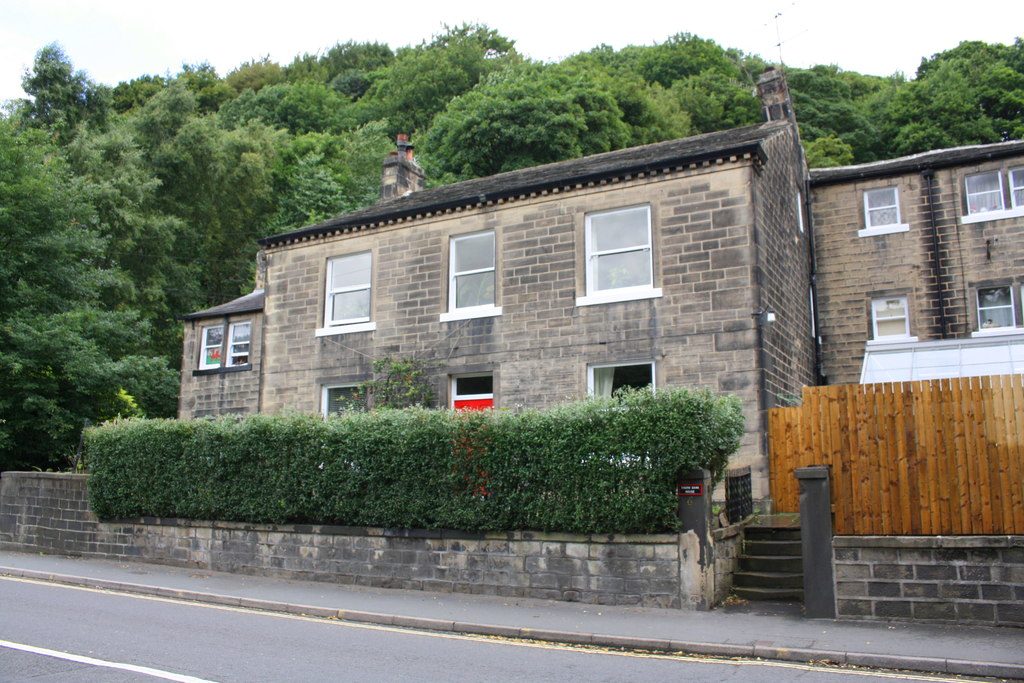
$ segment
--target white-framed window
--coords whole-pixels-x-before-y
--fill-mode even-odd
[[[493,408],[494,399],[493,382],[493,373],[474,373],[473,374],[457,375],[451,377],[451,407],[456,410],[481,410]]]
[[[864,228],[857,233],[860,237],[887,234],[898,232],[905,232],[909,230],[909,225],[901,222],[898,186],[871,189],[863,191],[864,215]]]
[[[324,335],[374,330],[376,325],[371,322],[371,289],[372,255],[369,251],[330,259],[327,266],[324,324],[322,329],[317,330],[317,335]]]
[[[618,390],[625,387],[640,388],[650,386],[655,387],[654,361],[640,362],[595,364],[588,366],[588,393],[598,397],[610,397]]]
[[[1001,174],[997,171],[972,175],[966,178],[967,213],[971,215],[1004,210],[1004,205],[1001,178]]]
[[[585,228],[586,296],[577,298],[577,306],[656,297],[661,297],[661,290],[653,288],[653,253],[650,206],[639,206],[589,214],[585,218]]]
[[[1016,327],[1016,320],[1013,289],[1010,285],[995,287],[979,288],[977,292],[978,312],[978,330],[983,333],[987,331],[1012,329]]]
[[[908,311],[908,299],[904,296],[879,298],[872,301],[872,323],[874,340],[907,340],[911,337]]]
[[[1024,216],[1024,168],[1010,169],[1006,174],[1009,191],[1009,201],[1004,193],[1004,180],[1002,171],[992,171],[970,175],[965,178],[966,214],[961,217],[961,223],[972,223]]]
[[[1024,208],[1024,168],[1010,170],[1010,181],[1011,203],[1014,208]]]
[[[201,331],[201,342],[199,364],[199,369],[211,369],[220,368],[223,359],[224,337],[224,324],[203,327]]]
[[[322,412],[324,416],[340,414],[346,411],[363,411],[367,409],[366,396],[358,385],[350,384],[348,385],[324,386],[321,401]]]
[[[228,361],[228,366],[238,366],[250,364],[250,354],[252,323],[247,321],[230,324],[229,335],[230,342],[229,346]]]
[[[440,316],[442,321],[501,315],[501,308],[496,305],[496,243],[494,230],[453,237],[450,242],[448,311]]]

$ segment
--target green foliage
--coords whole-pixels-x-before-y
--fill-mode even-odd
[[[430,407],[434,400],[434,394],[430,379],[429,370],[434,364],[411,358],[396,358],[386,357],[372,362],[374,379],[363,382],[360,386],[361,393],[370,397],[370,402],[373,408],[391,408],[396,409],[412,407]]]
[[[37,53],[32,69],[26,72],[22,80],[23,90],[33,98],[23,104],[23,114],[30,125],[49,129],[63,141],[69,140],[78,124],[85,123],[95,126],[103,126],[110,111],[110,88],[93,83],[83,71],[76,71],[58,43],[53,43],[43,48]]]
[[[285,78],[285,73],[281,66],[275,62],[270,61],[269,55],[258,60],[246,62],[230,72],[225,78],[225,83],[233,89],[236,94],[240,94],[248,90],[258,91],[264,87],[284,82]]]
[[[55,149],[33,130],[17,132],[9,121],[0,122],[0,374],[0,470],[31,467],[47,468],[60,464],[73,446],[86,419],[95,421],[123,414],[173,414],[178,376],[161,360],[145,355],[150,330],[131,309],[113,310],[103,304],[103,293],[125,281],[116,269],[103,267],[108,243],[94,228],[98,221],[90,189],[70,173]]]
[[[852,146],[834,135],[829,135],[824,137],[820,137],[805,145],[805,150],[808,166],[814,168],[834,167],[852,164],[854,160],[854,152]]]
[[[112,92],[112,108],[119,113],[124,113],[135,110],[145,104],[151,98],[168,86],[169,82],[166,78],[159,76],[144,75],[126,82],[122,82],[115,86]]]
[[[184,64],[181,72],[176,79],[194,94],[200,111],[204,113],[211,113],[217,111],[221,105],[232,98],[235,94],[231,86],[219,77],[214,67],[205,62],[197,65]]]
[[[283,83],[266,87],[257,92],[248,89],[239,97],[225,104],[220,111],[220,119],[226,127],[233,128],[243,126],[251,121],[258,121],[271,127],[285,129],[297,136],[309,132],[338,132],[354,127],[356,119],[348,98],[326,85],[314,82],[305,81],[293,84]]]
[[[421,528],[455,528],[464,530],[537,529],[584,533],[652,533],[677,529],[675,484],[683,473],[701,465],[721,474],[744,429],[738,400],[679,390],[625,392],[613,399],[592,400],[518,414],[496,411],[462,412],[415,409],[345,413],[325,420],[312,416],[259,416],[190,422],[151,420],[117,421],[88,431],[86,441],[93,511],[102,517],[158,516],[274,523],[301,522]]]
[[[507,64],[520,61],[513,48],[514,42],[483,26],[465,24],[457,28],[446,27],[446,32],[416,47],[399,49],[395,60],[372,76],[372,84],[361,101],[364,121],[387,120],[389,134],[412,133],[426,129],[436,114],[444,109],[450,100],[469,91],[487,74],[498,70]]]
[[[338,43],[322,55],[307,53],[294,59],[291,65],[284,69],[289,82],[312,81],[333,85],[337,80],[353,81],[360,77],[366,81],[360,92],[348,92],[336,87],[339,91],[354,97],[361,96],[369,84],[368,75],[389,65],[394,60],[394,54],[388,45],[376,43],[357,43],[349,41],[345,43]]]

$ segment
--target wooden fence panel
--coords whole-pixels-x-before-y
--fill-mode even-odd
[[[835,532],[841,535],[1024,534],[1024,382],[1020,375],[974,378],[960,378],[887,384],[804,387],[802,405],[769,410],[770,487],[777,512],[799,512],[799,492],[793,471],[800,466],[829,465],[831,470]]]

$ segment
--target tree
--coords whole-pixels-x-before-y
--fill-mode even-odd
[[[269,55],[260,59],[246,62],[230,72],[225,79],[225,83],[233,89],[237,95],[251,89],[255,92],[266,86],[284,82],[285,78],[285,73],[281,66],[275,62],[270,61]]]
[[[143,105],[151,98],[168,86],[169,80],[161,76],[144,75],[127,82],[122,82],[115,86],[112,92],[112,108],[119,113],[124,113],[135,110]]]
[[[34,131],[16,132],[11,122],[0,121],[0,258],[0,386],[0,469],[58,466],[74,446],[85,420],[97,421],[122,414],[164,415],[174,411],[177,377],[164,361],[143,352],[149,342],[148,328],[131,309],[109,310],[102,303],[103,289],[120,281],[118,272],[99,266],[106,243],[92,228],[96,214],[81,183],[73,177],[55,149]]]
[[[27,71],[22,79],[23,90],[33,98],[23,104],[23,113],[26,121],[31,125],[51,130],[61,142],[70,139],[79,123],[87,123],[99,127],[105,123],[110,110],[110,88],[93,83],[83,71],[75,71],[73,65],[56,42],[44,47],[37,53],[32,69]]]
[[[498,70],[507,64],[519,61],[513,42],[485,26],[466,24],[457,28],[446,27],[446,32],[414,48],[401,48],[393,62],[373,75],[373,83],[360,101],[363,111],[362,121],[384,120],[388,122],[390,134],[415,132],[425,130],[438,112],[442,111],[452,99],[469,91],[487,74]]]

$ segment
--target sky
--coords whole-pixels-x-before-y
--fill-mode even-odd
[[[0,101],[24,96],[20,79],[42,46],[58,41],[73,64],[96,82],[112,85],[146,74],[177,74],[183,64],[211,63],[222,77],[245,61],[267,56],[285,66],[298,54],[322,52],[339,42],[382,42],[394,48],[417,44],[442,31],[445,24],[482,23],[515,40],[518,51],[535,60],[555,61],[604,43],[618,49],[630,44],[651,45],[683,31],[778,62],[798,68],[823,63],[870,75],[914,74],[921,60],[970,39],[1011,44],[1024,30],[1024,9],[1017,0],[979,0],[968,5],[914,0],[864,0],[854,3],[819,0],[732,0],[709,2],[648,0],[634,5],[520,0],[488,3],[464,0],[353,2],[179,0],[160,4],[143,0],[0,0]]]

